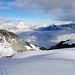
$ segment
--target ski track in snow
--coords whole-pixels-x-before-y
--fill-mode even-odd
[[[2,66],[0,67],[1,75],[9,75],[6,69],[6,67]]]

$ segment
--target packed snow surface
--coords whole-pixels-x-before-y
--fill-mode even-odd
[[[18,54],[11,58],[0,58],[0,75],[75,75],[75,48],[71,48],[67,49],[61,49],[46,51],[26,51]]]

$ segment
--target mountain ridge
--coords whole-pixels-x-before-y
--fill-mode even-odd
[[[0,30],[0,46],[2,49],[0,49],[0,55],[2,55],[2,56],[11,56],[11,55],[14,55],[15,53],[23,52],[24,51],[30,50],[33,49],[33,45],[30,44],[30,43],[27,42],[22,40],[18,35],[16,35],[15,33],[6,30],[2,30],[2,29]],[[3,50],[2,49],[3,49]],[[5,51],[5,52],[4,52]],[[11,52],[11,53],[10,52]],[[9,54],[8,54],[9,53]]]

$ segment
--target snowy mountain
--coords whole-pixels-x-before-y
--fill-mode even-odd
[[[23,41],[20,37],[13,33],[6,30],[0,30],[0,56],[11,56],[19,52],[24,52],[22,51],[30,50],[36,48],[34,45],[30,44],[27,42]],[[38,48],[38,47],[37,46],[37,48]]]

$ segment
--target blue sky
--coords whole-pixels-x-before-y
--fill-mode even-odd
[[[49,23],[51,20],[52,22],[53,16],[47,15],[48,14],[43,14],[35,12],[29,12],[19,11],[15,9],[2,9],[4,10],[0,10],[1,13],[0,18],[13,18],[26,20],[30,21],[30,20],[34,22],[44,23],[42,22],[46,23],[44,22],[48,23],[47,22]]]
[[[22,19],[27,21],[28,23],[30,20],[30,23],[39,23],[37,24],[42,23],[44,23],[42,24],[47,23],[53,22],[53,20],[54,16],[42,13],[35,12],[31,11],[21,11],[16,9],[18,8],[14,7],[11,7],[13,8],[1,9],[0,11],[1,15],[0,13],[0,18],[12,18],[16,19],[14,18],[18,19]],[[3,3],[6,2],[4,3],[9,2],[14,2],[16,0],[3,0]],[[3,5],[8,6],[6,4]],[[40,8],[39,9],[40,11]]]
[[[27,22],[31,21],[29,22],[36,23],[53,23],[57,22],[70,21],[74,21],[75,17],[73,16],[75,16],[74,11],[74,6],[72,6],[75,1],[75,0],[70,1],[66,0],[62,1],[63,0],[55,0],[57,1],[53,0],[40,0],[42,1],[38,0],[0,0],[0,18],[13,18],[26,20]]]

